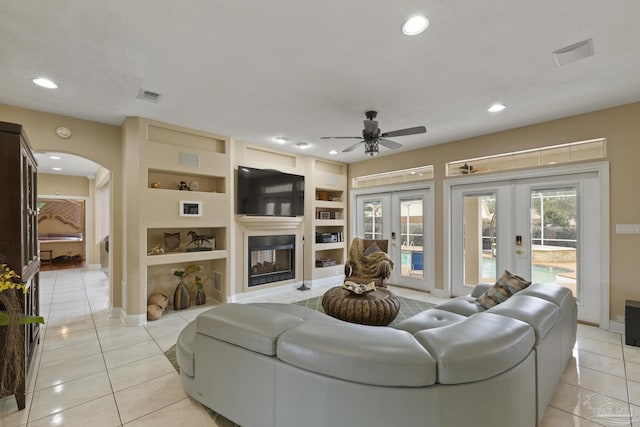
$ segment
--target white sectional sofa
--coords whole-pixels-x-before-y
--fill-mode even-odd
[[[365,326],[344,322],[307,308],[284,304],[224,304],[204,312],[181,332],[177,345],[177,357],[184,389],[193,398],[244,427],[337,427],[406,425],[411,426],[493,426],[530,427],[538,425],[572,351],[576,332],[576,302],[569,290],[550,284],[534,284],[487,311],[475,303],[475,297],[485,289],[479,286],[471,296],[455,298],[391,327]]]

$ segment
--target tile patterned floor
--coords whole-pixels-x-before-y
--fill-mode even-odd
[[[123,426],[132,427],[164,425],[209,426],[217,425],[198,404],[186,396],[182,389],[178,375],[163,354],[175,341],[180,330],[208,306],[168,313],[161,319],[142,327],[124,327],[118,319],[110,319],[107,314],[107,280],[101,272],[96,270],[75,269],[43,272],[41,276],[41,310],[47,321],[42,330],[41,341],[28,382],[27,409],[18,411],[13,397],[0,398],[0,427],[79,426]],[[541,425],[550,427],[577,426],[640,425],[640,383],[640,348],[625,346],[622,335],[579,324],[577,344]],[[273,302],[290,303],[324,294],[328,286],[305,291],[291,290],[262,295],[242,302]],[[392,288],[398,295],[437,304],[443,300],[422,292],[399,288]],[[611,415],[624,415],[616,419]]]

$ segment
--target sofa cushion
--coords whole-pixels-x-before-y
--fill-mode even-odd
[[[537,297],[552,302],[562,308],[567,307],[574,304],[571,291],[564,287],[551,283],[535,283],[523,291],[518,295],[528,295]]]
[[[196,322],[192,321],[181,331],[178,337],[176,345],[176,359],[181,373],[193,377],[195,373],[194,345],[196,332]]]
[[[434,358],[418,343],[410,333],[391,328],[360,325],[344,322],[332,324],[327,322],[312,319],[288,330],[279,337],[277,348],[277,357],[284,362],[302,369],[348,381],[372,385],[418,387],[432,385],[436,380],[436,366]]]
[[[525,359],[535,344],[535,335],[532,327],[521,321],[491,313],[486,312],[476,314],[460,322],[444,327],[420,331],[413,336],[437,359],[438,382],[442,384],[454,384],[467,383],[487,379],[506,371],[513,367]]]
[[[533,327],[536,337],[536,342],[539,343],[560,319],[560,308],[555,304],[546,300],[532,296],[517,294],[505,302],[490,309],[486,313],[494,313],[523,321]]]
[[[443,327],[466,319],[467,317],[453,312],[438,309],[435,308],[426,310],[400,322],[392,327],[409,332],[413,334],[421,330]]]
[[[505,270],[503,274],[494,285],[490,288],[476,300],[481,305],[485,308],[488,309],[505,301],[517,292],[521,291],[531,284],[531,282],[524,279]]]
[[[442,310],[447,311],[461,315],[467,317],[477,313],[484,312],[486,309],[477,303],[475,298],[468,296],[460,296],[445,302],[437,305],[435,308]]]
[[[301,318],[290,314],[252,305],[229,303],[215,307],[198,315],[196,319],[196,332],[202,334],[270,356],[276,355],[276,343],[279,336],[288,329],[305,321]]]
[[[470,296],[475,298],[479,297],[492,287],[495,283],[480,283],[476,285],[475,285],[472,291]]]
[[[295,304],[273,303],[249,303],[245,305],[253,306],[288,314],[298,317],[305,320],[310,319],[316,319],[331,322],[343,322],[340,320],[329,316],[324,313],[311,308]]]

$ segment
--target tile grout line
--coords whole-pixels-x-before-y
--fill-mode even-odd
[[[35,361],[33,367],[34,375],[32,379],[33,383],[30,398],[28,402],[28,408],[25,403],[25,410],[28,409],[25,426],[29,425],[33,401],[36,391],[35,389],[40,371],[42,359],[44,352],[44,346],[49,327],[45,322],[45,327],[42,335],[39,335],[38,350],[35,351],[38,353],[37,362],[37,366],[35,366]],[[52,276],[53,285],[48,302],[47,316],[51,315],[55,291],[58,284],[58,272],[56,271]],[[38,286],[42,287],[42,282],[40,281]],[[39,296],[40,294],[40,288],[39,290]]]
[[[625,342],[623,342],[624,336],[620,333],[620,342],[622,353],[623,368],[625,376],[625,383],[628,403],[629,423],[630,426],[633,426],[633,414],[632,405],[629,387],[629,380],[627,376],[627,371],[625,351],[624,350]]]
[[[94,313],[90,300],[88,296],[85,275],[81,274],[82,279],[81,279],[84,291],[85,297],[89,306],[93,328],[97,338],[101,356],[107,378],[109,382],[109,386],[111,391],[111,397],[113,400],[118,416],[119,421],[121,426],[123,425],[122,415],[116,398],[114,389],[112,381],[110,376],[109,371],[104,354],[104,349],[102,343],[95,320]]]
[[[36,419],[32,420],[29,419],[31,408],[31,403],[29,406],[29,413],[25,427],[28,427],[30,423],[47,418],[65,411],[67,411],[108,396],[109,394],[104,395],[95,397],[96,398],[72,406],[66,407],[59,411],[45,415]],[[112,391],[111,395],[113,395],[113,390],[105,363],[104,358],[97,333],[97,329],[93,317],[93,313],[91,312],[94,333],[96,334],[96,338],[98,338],[98,343],[101,349],[101,353],[103,361],[105,364],[105,373],[110,382],[110,386]],[[83,281],[84,277],[81,273],[80,277],[81,283],[88,303],[88,298],[86,292],[86,288],[84,280]],[[51,304],[49,305],[52,306],[53,304],[53,296],[55,292],[56,284],[54,284],[54,288],[52,292]],[[116,404],[116,408],[118,411],[118,415],[120,419],[120,425],[122,425],[122,419],[121,419],[117,405],[117,402],[115,402],[115,395],[114,397],[114,401]],[[56,271],[55,278],[55,283],[57,283],[58,274]],[[70,382],[82,379],[82,377],[69,381]],[[40,369],[40,364],[38,367],[38,374]],[[35,392],[35,389],[32,394],[32,399]],[[89,305],[90,311],[91,309]],[[35,381],[34,386],[35,388]],[[45,336],[46,339],[46,333]]]

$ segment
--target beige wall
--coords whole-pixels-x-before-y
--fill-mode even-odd
[[[110,217],[113,234],[110,243],[112,249],[114,261],[111,268],[110,281],[117,286],[112,286],[111,305],[115,307],[121,307],[121,293],[122,265],[121,261],[122,229],[122,214],[112,214],[121,212],[121,199],[116,195],[121,193],[121,181],[122,177],[121,160],[121,144],[120,127],[54,114],[40,112],[7,105],[0,103],[0,120],[10,122],[22,124],[34,151],[45,151],[69,153],[88,158],[112,172],[112,213]],[[55,129],[60,126],[64,126],[72,130],[72,137],[68,139],[60,139],[55,133]]]
[[[349,165],[349,177],[434,164],[436,247],[442,248],[442,181],[445,176],[445,163],[449,161],[602,137],[607,137],[607,159],[610,163],[610,217],[611,221],[610,242],[610,256],[611,318],[623,315],[625,299],[640,300],[640,287],[636,283],[640,267],[637,256],[640,245],[640,235],[618,235],[614,233],[615,224],[640,223],[640,200],[637,196],[637,187],[640,180],[640,103],[628,105],[462,140],[379,158],[370,159]],[[119,307],[122,302],[121,287],[126,258],[123,254],[123,236],[128,207],[123,200],[123,178],[127,164],[122,145],[121,127],[18,108],[0,104],[0,120],[23,124],[35,151],[55,151],[71,153],[91,159],[112,172],[112,218],[113,235],[110,243],[114,257],[111,279],[113,284],[112,306]],[[442,287],[443,269],[443,253],[439,248],[436,252],[436,287]],[[58,138],[54,131],[59,125],[72,129],[73,137],[68,140]],[[128,202],[136,204],[135,198],[129,193]],[[128,272],[129,277],[136,277],[135,272]]]
[[[90,184],[92,181],[85,177],[77,176],[57,175],[38,172],[38,196],[61,196],[86,198],[90,197]]]
[[[607,138],[607,159],[610,163],[610,313],[613,320],[624,314],[624,299],[640,300],[640,287],[637,279],[640,275],[640,265],[637,254],[640,250],[640,235],[615,235],[615,224],[640,224],[640,200],[638,186],[640,182],[640,103],[626,105],[505,131],[363,161],[349,165],[349,178],[375,173],[434,164],[436,263],[436,288],[442,288],[443,282],[442,181],[445,177],[445,162],[469,158],[603,137]]]
[[[38,172],[38,185],[37,189],[39,198],[48,196],[69,198],[70,199],[83,199],[89,208],[89,212],[92,213],[91,202],[91,197],[93,181],[85,177],[50,174]],[[53,257],[61,255],[80,255],[86,258],[87,264],[93,264],[97,262],[96,254],[92,245],[86,246],[91,242],[95,242],[95,236],[91,227],[93,214],[89,217],[85,218],[85,227],[83,231],[85,238],[83,242],[71,243],[40,243],[41,249],[53,250]],[[43,233],[43,224],[41,224],[40,233]]]

